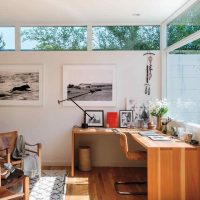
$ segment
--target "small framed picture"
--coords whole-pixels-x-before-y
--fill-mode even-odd
[[[84,122],[88,124],[88,127],[104,127],[104,111],[102,110],[85,110]]]
[[[131,123],[133,120],[133,111],[131,110],[120,110],[119,112],[119,116],[120,126],[121,128],[126,127],[127,127],[128,123]]]

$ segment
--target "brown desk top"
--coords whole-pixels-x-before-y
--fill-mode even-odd
[[[135,141],[136,141],[140,144],[145,148],[147,149],[148,148],[196,148],[196,147],[176,139],[172,139],[169,141],[154,141],[147,137],[142,136],[137,133],[140,131],[142,131],[138,129],[116,128],[117,131],[125,132],[126,133],[130,133]],[[105,135],[116,134],[118,134],[114,132],[112,128],[88,128],[84,129],[82,128],[74,127],[72,130],[74,134],[81,134],[85,135],[92,134],[98,135],[101,134]],[[143,130],[147,130],[148,129],[143,129]],[[157,132],[159,131],[154,130]]]
[[[72,132],[76,134],[85,134],[83,135],[87,134],[85,135],[90,134],[113,134],[113,133],[112,129],[106,128],[92,128],[94,127],[89,128],[85,128],[73,127]]]
[[[115,134],[115,131],[114,133],[113,128],[103,128],[93,127],[85,128],[73,127],[72,132],[76,134]],[[136,133],[138,133],[138,131],[142,131],[138,129],[119,128],[114,128],[115,130],[123,132]],[[142,130],[147,130],[148,129],[144,129]]]
[[[134,140],[138,142],[140,144],[145,148],[147,149],[148,148],[195,148],[195,147],[189,144],[184,142],[185,141],[181,141],[177,139],[172,139],[169,141],[154,141],[147,137],[142,136],[138,134],[131,134]]]

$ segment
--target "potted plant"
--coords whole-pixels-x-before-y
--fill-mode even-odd
[[[150,101],[149,104],[149,111],[151,115],[152,116],[158,117],[157,118],[157,130],[161,130],[161,120],[164,115],[168,112],[168,108],[166,100],[163,100],[155,99],[155,101]]]

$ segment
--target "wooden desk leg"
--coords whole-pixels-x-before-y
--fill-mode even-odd
[[[159,161],[158,152],[159,148],[148,148],[147,165],[147,173],[148,179],[147,177],[148,193],[148,200],[159,200],[159,190],[158,192],[159,186],[159,180],[158,173]]]
[[[75,162],[75,134],[72,130],[72,151],[71,166],[71,175],[73,178],[74,174]]]
[[[23,200],[29,200],[29,177],[25,176],[23,180],[23,191],[24,195]]]

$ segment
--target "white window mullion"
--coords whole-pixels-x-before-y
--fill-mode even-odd
[[[20,51],[21,49],[21,45],[20,38],[21,40],[20,35],[20,28],[21,27],[17,26],[15,28],[15,47],[16,51]]]
[[[92,25],[88,25],[87,28],[87,49],[88,51],[92,51]]]
[[[166,48],[167,44],[167,29],[166,24],[162,24],[160,28],[160,41],[161,57],[161,72],[162,82],[161,80],[162,85],[161,90],[161,94],[162,98],[166,98],[166,59],[167,59],[166,55],[166,51],[164,49]]]

